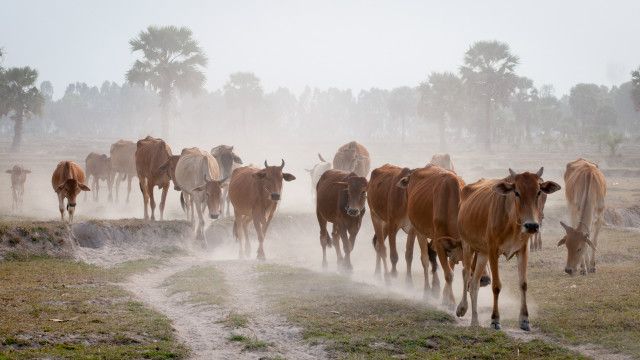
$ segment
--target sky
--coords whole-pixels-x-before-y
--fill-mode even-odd
[[[266,91],[287,87],[299,94],[305,86],[350,88],[356,93],[362,89],[418,85],[433,71],[457,71],[462,62],[464,52],[477,40],[497,40],[508,43],[521,61],[516,72],[533,79],[536,85],[553,84],[557,95],[566,94],[575,83],[592,82],[609,86],[628,81],[630,72],[640,65],[640,47],[636,38],[640,32],[640,1],[436,1],[280,0],[176,1],[154,0],[68,1],[0,0],[0,45],[6,53],[3,66],[30,66],[39,69],[40,80],[50,80],[54,85],[54,98],[61,97],[68,83],[79,81],[98,86],[106,80],[122,83],[136,56],[131,53],[128,41],[149,25],[173,25],[190,27],[209,59],[206,88],[212,91],[221,88],[232,72],[251,71],[261,78]]]

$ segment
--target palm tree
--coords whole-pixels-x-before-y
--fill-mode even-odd
[[[10,68],[0,74],[0,99],[2,99],[2,104],[0,104],[0,112],[7,114],[11,114],[11,117],[14,121],[14,136],[11,148],[12,151],[18,151],[22,141],[23,124],[25,120],[35,115],[40,115],[44,103],[44,99],[35,85],[38,75],[37,70],[26,67],[20,68]]]
[[[420,85],[420,89],[421,97],[419,107],[419,111],[421,115],[436,120],[439,128],[440,150],[446,151],[446,142],[445,133],[447,125],[447,120],[459,117],[464,107],[462,95],[463,93],[463,85],[461,79],[454,74],[449,72],[440,73],[432,72],[427,81]]]
[[[465,54],[464,63],[460,70],[464,82],[473,96],[485,105],[484,141],[486,150],[490,150],[492,138],[492,122],[494,106],[500,104],[505,106],[516,84],[517,77],[515,73],[515,68],[518,64],[519,60],[517,56],[511,54],[508,44],[496,41],[482,41],[474,43]]]
[[[237,72],[230,75],[230,78],[224,86],[224,97],[229,107],[239,109],[241,113],[242,126],[246,133],[248,130],[247,115],[250,110],[256,108],[263,98],[263,91],[260,79],[254,74],[250,72]]]
[[[145,31],[141,31],[138,37],[129,41],[133,53],[142,52],[142,59],[136,60],[132,67],[126,74],[127,80],[131,83],[137,83],[149,86],[160,95],[162,131],[162,136],[167,137],[169,130],[169,110],[175,94],[175,88],[180,91],[195,94],[202,90],[205,80],[205,76],[202,70],[207,64],[207,59],[203,51],[192,37],[192,32],[188,27],[165,26],[161,27],[149,26]]]

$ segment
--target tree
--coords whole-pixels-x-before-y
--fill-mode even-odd
[[[224,95],[228,105],[231,108],[239,109],[241,113],[241,121],[246,133],[248,130],[247,115],[250,110],[255,109],[262,100],[263,96],[263,91],[260,80],[256,75],[250,72],[237,72],[230,75],[230,78],[224,86]]]
[[[640,111],[640,68],[638,68],[638,69],[632,72],[632,94],[631,94],[636,110],[636,111]]]
[[[586,129],[596,123],[597,113],[603,101],[602,89],[597,84],[588,84],[580,83],[571,88],[569,98],[569,104],[573,115],[580,123],[583,134],[585,134]]]
[[[499,104],[506,105],[512,92],[515,87],[517,79],[515,68],[519,62],[518,57],[511,54],[509,46],[505,43],[494,41],[482,41],[474,43],[465,54],[464,64],[460,69],[463,81],[473,96],[485,106],[484,140],[485,150],[490,150],[492,138],[492,123],[494,106]]]
[[[22,137],[24,121],[32,116],[41,114],[42,108],[44,103],[44,99],[35,85],[38,75],[37,70],[26,67],[20,68],[12,68],[8,69],[1,74],[2,79],[1,81],[0,96],[3,100],[5,113],[10,115],[14,123],[14,136],[11,148],[12,151],[18,151],[22,141]]]
[[[405,143],[406,131],[406,123],[409,118],[416,114],[417,102],[415,90],[406,86],[393,89],[389,94],[388,101],[388,109],[391,120],[395,122],[400,121],[401,141],[403,145]]]
[[[441,152],[446,150],[446,141],[445,134],[448,120],[459,117],[464,107],[462,96],[463,92],[463,87],[462,80],[454,74],[449,72],[439,73],[434,72],[430,74],[428,81],[420,85],[420,102],[418,109],[420,115],[434,119],[438,124],[439,130],[440,148]]]
[[[40,85],[40,92],[43,97],[46,101],[51,101],[53,97],[54,91],[53,84],[49,81],[42,81]]]
[[[531,125],[535,118],[536,108],[538,101],[538,90],[533,86],[533,82],[531,79],[524,77],[518,77],[512,101],[512,107],[516,120],[522,127],[524,131],[524,135],[527,142],[531,143]]]
[[[136,60],[132,67],[126,74],[127,80],[131,83],[136,83],[151,87],[160,97],[162,132],[163,138],[168,135],[170,125],[169,116],[169,111],[175,95],[175,90],[197,94],[202,90],[205,80],[203,69],[207,64],[207,59],[203,51],[192,37],[192,32],[188,27],[165,26],[161,27],[149,26],[146,31],[141,31],[138,37],[130,40],[131,49],[133,53],[142,52],[142,59]]]

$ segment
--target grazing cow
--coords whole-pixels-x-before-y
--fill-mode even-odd
[[[448,170],[455,171],[453,163],[449,154],[445,153],[443,154],[434,154],[431,159],[430,164],[436,165]]]
[[[100,180],[104,180],[107,182],[108,190],[108,199],[110,202],[113,200],[112,195],[113,173],[112,171],[111,160],[107,155],[91,152],[85,159],[87,183],[93,176],[93,181],[92,185],[93,189],[93,200],[98,202],[99,186]],[[86,198],[86,193],[85,194],[85,200]]]
[[[332,247],[331,240],[336,251],[338,266],[348,271],[352,270],[350,255],[354,247],[356,237],[359,231],[365,211],[367,184],[366,178],[359,176],[352,172],[351,173],[339,170],[328,170],[321,177],[317,185],[316,210],[317,217],[320,228],[320,241],[323,253],[323,267],[327,268],[326,247]],[[333,224],[332,235],[330,238],[327,230],[327,221]],[[344,253],[344,259],[340,250],[339,238],[342,238]]]
[[[397,185],[407,190],[407,214],[412,226],[418,234],[430,238],[444,272],[445,284],[443,291],[443,304],[450,307],[454,305],[455,301],[452,289],[453,273],[451,266],[462,259],[462,248],[457,226],[460,192],[464,184],[462,180],[453,172],[437,166],[428,165],[424,168],[416,169],[408,175],[401,178]]]
[[[540,230],[531,237],[530,250],[533,251],[537,251],[542,249],[542,231]],[[547,195],[546,193],[542,192],[538,199],[538,207],[540,211],[540,228],[542,228],[542,224],[544,217],[544,207],[546,203]]]
[[[153,193],[153,188],[157,186],[162,189],[162,193],[160,205],[160,220],[163,220],[163,215],[165,203],[171,177],[170,166],[165,165],[170,158],[172,155],[171,148],[164,141],[164,140],[149,136],[138,141],[135,156],[136,169],[141,191],[143,195],[144,205],[144,219],[149,220],[148,207],[149,204],[151,208],[151,220],[155,220],[155,209],[156,205]],[[164,164],[165,166],[161,169]]]
[[[203,212],[205,207],[209,207],[209,217],[212,219],[217,219],[221,211],[221,202],[222,188],[226,186],[226,179],[219,180],[220,173],[216,159],[209,153],[205,151],[197,149],[190,149],[190,151],[183,151],[177,163],[175,171],[175,180],[182,192],[188,194],[190,202],[194,205],[199,219],[196,230],[196,238],[199,240],[204,240],[204,225]]]
[[[316,192],[317,184],[323,173],[331,169],[332,169],[332,164],[328,162],[318,153],[318,157],[321,162],[317,164],[311,169],[305,169],[310,175],[311,179],[312,193],[315,198]]]
[[[467,293],[471,294],[472,310],[471,326],[478,326],[477,301],[480,272],[474,270],[484,268],[489,261],[492,276],[493,308],[491,326],[495,329],[500,329],[500,319],[498,305],[498,299],[501,289],[501,282],[498,270],[498,257],[503,254],[508,259],[517,254],[521,303],[519,319],[520,328],[526,331],[530,330],[526,298],[527,282],[528,241],[530,237],[539,231],[541,211],[538,207],[538,199],[541,193],[551,194],[561,188],[556,182],[542,180],[543,167],[536,173],[525,172],[517,174],[509,168],[510,176],[503,179],[482,179],[472,184],[465,186],[463,190],[458,218],[458,228],[463,242],[464,254],[464,275],[462,299],[455,314],[462,317],[468,308]]]
[[[24,192],[24,185],[26,181],[27,174],[31,173],[31,171],[23,168],[21,165],[15,165],[9,170],[5,172],[11,175],[12,202],[12,209],[18,209],[22,206],[23,202]]]
[[[243,164],[241,158],[233,152],[234,147],[227,145],[220,145],[211,149],[211,153],[217,161],[220,168],[222,178],[227,179],[231,177],[232,172]],[[230,201],[228,195],[228,187],[223,187],[223,204],[225,216],[230,216]]]
[[[131,191],[131,185],[133,177],[137,176],[135,157],[135,154],[137,147],[136,143],[126,140],[120,140],[110,146],[110,151],[111,165],[114,177],[115,177],[115,183],[116,203],[119,198],[119,188],[120,182],[126,179],[127,181],[127,196],[126,201],[128,204]]]
[[[380,273],[380,263],[382,262],[384,266],[385,277],[389,274],[386,261],[385,237],[389,238],[390,257],[392,266],[391,275],[395,277],[397,273],[396,266],[398,259],[396,244],[396,236],[399,229],[403,229],[408,234],[405,255],[405,259],[407,263],[407,270],[406,279],[407,283],[412,283],[411,265],[413,258],[413,251],[416,235],[412,227],[407,214],[407,194],[406,189],[397,186],[398,182],[404,177],[410,174],[411,170],[407,168],[401,168],[390,164],[386,164],[371,171],[371,176],[367,192],[367,196],[370,213],[375,232],[373,242],[376,249],[376,274]],[[421,250],[421,261],[423,265],[425,279],[424,290],[429,290],[428,261],[430,261],[434,278],[434,288],[439,282],[435,273],[437,268],[436,253],[429,245],[427,239],[422,234],[418,240]]]
[[[65,210],[64,203],[65,197],[67,200],[66,210],[69,212],[69,222],[72,223],[76,205],[76,196],[82,191],[90,191],[90,188],[85,185],[85,174],[80,166],[74,162],[70,161],[61,161],[57,166],[52,175],[52,186],[55,192],[57,193],[59,201],[59,209],[61,216],[61,221],[64,221],[64,212]]]
[[[333,168],[339,170],[356,173],[358,176],[367,177],[369,173],[370,165],[370,155],[366,148],[362,145],[354,141],[352,141],[340,147],[334,157],[333,162]]]
[[[233,231],[236,239],[240,245],[240,257],[243,257],[243,247],[242,240],[245,240],[245,250],[244,255],[249,256],[250,250],[247,227],[249,223],[253,222],[258,237],[259,243],[257,258],[261,260],[265,259],[263,244],[266,232],[276,210],[278,203],[281,198],[282,184],[283,180],[288,182],[296,179],[292,174],[282,172],[285,163],[283,159],[281,166],[269,166],[265,160],[265,169],[260,169],[249,166],[241,167],[233,171],[229,187],[229,196],[234,209],[235,218]]]
[[[598,243],[598,237],[603,221],[603,214],[605,206],[606,182],[604,175],[595,164],[583,159],[579,159],[567,164],[564,176],[565,184],[565,192],[567,203],[571,216],[571,226],[561,223],[566,232],[565,236],[558,242],[558,246],[566,245],[568,253],[565,272],[573,276],[580,264],[581,274],[585,275],[587,270],[592,273],[596,271],[596,261],[595,257]],[[588,248],[591,248],[591,258],[588,254]],[[593,239],[590,241],[590,233],[593,233]]]

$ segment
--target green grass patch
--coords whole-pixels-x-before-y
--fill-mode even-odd
[[[230,312],[224,320],[223,322],[227,327],[232,328],[246,328],[248,324],[249,320],[249,319],[248,315],[234,312]]]
[[[111,281],[118,282],[124,281],[130,276],[134,274],[145,272],[155,267],[158,267],[166,263],[166,258],[154,258],[149,258],[126,261],[118,264],[110,268],[108,271]]]
[[[348,358],[387,359],[393,357],[416,359],[452,359],[456,358],[497,359],[536,359],[540,358],[559,359],[570,359],[581,358],[578,354],[557,346],[536,340],[527,342],[513,339],[499,332],[484,328],[470,328],[457,326],[452,316],[444,312],[432,309],[422,304],[392,295],[382,294],[372,286],[353,282],[343,276],[322,274],[300,269],[275,265],[259,265],[261,289],[265,298],[274,304],[275,310],[285,315],[289,321],[302,328],[304,338],[311,343],[324,343],[331,357]]]
[[[225,284],[224,275],[212,265],[205,265],[203,266],[195,266],[175,274],[166,279],[163,285],[167,287],[170,295],[181,293],[188,293],[188,301],[199,304],[219,305],[224,304],[228,297],[228,290]]]
[[[228,339],[233,342],[239,342],[243,344],[243,351],[256,351],[263,350],[270,346],[268,342],[260,340],[254,337],[237,334],[231,334]]]

